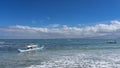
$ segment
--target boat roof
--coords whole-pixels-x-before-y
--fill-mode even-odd
[[[39,45],[28,45],[27,47],[29,48],[30,47],[37,47]]]

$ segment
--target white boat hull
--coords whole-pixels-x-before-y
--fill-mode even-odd
[[[32,51],[41,50],[45,47],[39,47],[41,48],[36,48],[23,50],[24,49],[18,49],[19,52],[27,52]]]

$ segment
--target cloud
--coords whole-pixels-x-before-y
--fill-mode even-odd
[[[33,24],[37,22],[33,20],[32,21]]]
[[[51,28],[58,28],[62,26],[59,24],[50,24],[46,27]]]
[[[47,16],[49,17],[37,18],[36,18],[32,20],[31,21],[32,24],[44,23],[52,19],[50,18],[52,17]]]
[[[120,21],[114,20],[115,21],[111,21],[110,24],[98,24],[93,26],[79,27],[70,27],[66,25],[62,25],[62,26],[58,24],[54,24],[53,23],[52,28],[44,27],[45,28],[41,27],[37,27],[23,26],[22,25],[10,26],[6,28],[0,28],[0,37],[3,38],[23,38],[23,39],[25,38],[30,39],[28,38],[34,39],[49,38],[88,38],[99,37],[103,37],[105,38],[110,37],[108,38],[112,37],[110,38],[116,37],[116,38],[120,37]],[[60,26],[62,27],[59,27]]]
[[[47,17],[47,20],[50,20],[51,18],[52,17]]]

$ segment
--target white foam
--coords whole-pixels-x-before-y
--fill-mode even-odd
[[[112,53],[108,54],[103,54],[103,53],[99,55],[100,54],[92,54],[86,53],[88,54],[79,54],[68,56],[60,56],[51,58],[50,60],[45,62],[41,62],[41,64],[39,65],[32,65],[28,67],[25,68],[120,68],[120,56],[119,58],[120,55],[116,54],[110,54]]]

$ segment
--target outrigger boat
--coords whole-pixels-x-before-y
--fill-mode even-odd
[[[44,46],[38,47],[38,45],[27,45],[26,48],[20,49],[17,50],[20,52],[27,52],[32,51],[41,50],[45,47]]]
[[[109,41],[108,41],[105,43],[112,44],[116,44],[118,42],[115,40],[111,41],[113,40]]]

